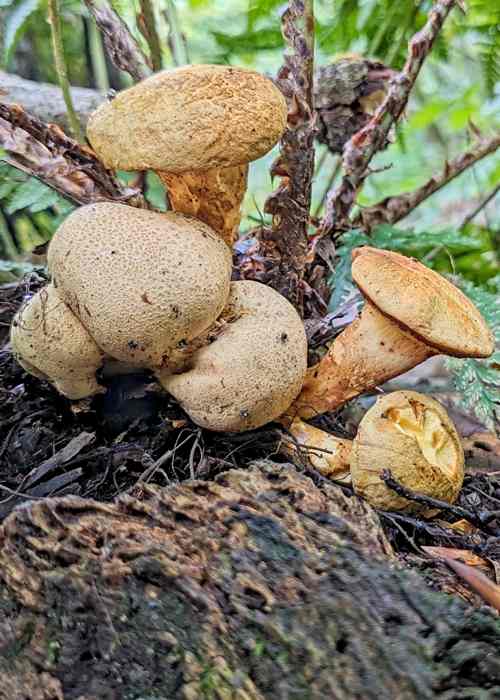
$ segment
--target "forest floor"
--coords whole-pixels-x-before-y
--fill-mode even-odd
[[[187,479],[211,480],[218,474],[232,468],[241,468],[263,458],[281,462],[287,461],[278,452],[281,430],[272,426],[241,434],[210,433],[194,425],[176,403],[158,389],[151,377],[140,375],[112,380],[104,398],[70,404],[49,385],[26,374],[13,358],[8,348],[8,329],[13,315],[27,294],[37,289],[43,280],[34,275],[20,283],[0,286],[0,522],[18,505],[54,496],[75,495],[99,501],[111,501],[119,495],[131,493],[140,482],[168,486]],[[396,513],[380,513],[381,523],[403,566],[418,569],[431,588],[458,594],[477,608],[484,603],[473,580],[472,589],[460,579],[445,561],[458,558],[495,583],[500,584],[500,443],[493,434],[478,432],[473,420],[457,414],[454,418],[463,437],[466,456],[466,479],[456,507],[428,519]],[[326,426],[341,437],[353,437],[359,408],[340,412]],[[317,483],[324,479],[305,462],[296,466],[304,471]],[[344,492],[352,495],[350,488],[342,484]]]

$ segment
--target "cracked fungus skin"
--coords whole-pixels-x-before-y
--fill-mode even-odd
[[[478,310],[463,293],[442,276],[429,269],[414,259],[389,251],[363,247],[353,251],[352,277],[363,293],[382,313],[408,328],[416,336],[439,352],[460,357],[489,357],[495,348],[493,335]]]
[[[210,430],[239,432],[261,426],[277,418],[286,411],[301,389],[307,366],[307,342],[303,324],[294,307],[281,295],[265,285],[251,281],[232,282],[229,302],[222,317],[227,319],[215,341],[199,350],[192,357],[189,370],[181,374],[159,377],[162,384],[179,402],[195,423]]]
[[[41,379],[47,380],[55,386],[58,391],[70,399],[76,400],[99,393],[103,390],[96,381],[96,372],[103,364],[103,354],[79,320],[62,300],[53,285],[49,284],[30,299],[28,303],[16,314],[11,327],[10,339],[15,358],[27,372]]]
[[[79,208],[68,217],[56,233],[49,246],[48,264],[59,293],[102,349],[110,356],[137,366],[157,368],[168,364],[169,356],[211,325],[220,314],[228,298],[231,272],[231,254],[224,242],[206,225],[193,218],[171,212],[160,214],[113,203],[98,203]]]
[[[240,68],[210,65],[197,65],[163,71],[120,93],[111,101],[99,107],[91,117],[86,130],[93,148],[108,167],[129,170],[151,169],[177,173],[193,170],[239,165],[255,160],[268,152],[279,139],[286,126],[287,110],[284,96],[269,79],[254,71]]]
[[[370,505],[387,510],[422,511],[425,506],[410,502],[392,491],[380,480],[380,473],[387,468],[399,482],[411,490],[451,503],[455,501],[462,486],[464,475],[464,456],[459,437],[454,426],[443,407],[430,397],[409,390],[386,395],[378,399],[375,405],[367,411],[354,440],[351,458],[351,473],[354,490],[369,501]]]

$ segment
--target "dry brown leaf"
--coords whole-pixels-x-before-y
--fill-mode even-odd
[[[461,519],[452,523],[441,520],[435,520],[434,523],[446,529],[449,529],[462,534],[472,534],[478,532],[478,528],[465,519]]]
[[[460,560],[470,566],[488,566],[488,561],[476,555],[469,550],[435,546],[423,546],[420,548],[432,556],[445,559]]]

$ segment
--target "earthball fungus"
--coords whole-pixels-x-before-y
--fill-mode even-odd
[[[264,155],[276,144],[286,127],[287,107],[283,95],[270,79],[252,70],[219,65],[194,65],[160,72],[119,94],[110,101],[100,106],[88,121],[87,134],[92,147],[106,166],[114,169],[143,171],[149,169],[156,171],[166,186],[172,209],[198,218],[211,226],[230,246],[234,241],[240,218],[240,207],[246,188],[248,164]]]
[[[218,329],[211,342],[195,352],[189,360],[189,369],[181,374],[159,373],[160,383],[176,398],[195,423],[211,430],[222,431],[244,431],[261,426],[279,417],[290,405],[301,389],[307,366],[307,341],[303,324],[294,307],[278,292],[260,283],[251,281],[240,281],[231,283],[231,292]]]
[[[478,310],[466,296],[446,279],[417,261],[393,252],[364,246],[353,251],[352,276],[366,300],[361,316],[336,338],[326,354],[318,364],[309,369],[302,391],[289,414],[307,418],[335,409],[350,399],[410,369],[433,355],[444,354],[459,357],[485,358],[491,355],[494,349],[493,335]]]
[[[62,299],[79,319],[101,349],[112,358],[140,367],[161,368],[176,366],[187,345],[216,321],[228,299],[232,264],[230,252],[220,238],[204,223],[196,219],[172,212],[161,214],[114,203],[97,203],[78,208],[60,225],[49,246],[48,265],[54,282]]]
[[[344,481],[351,481],[355,492],[377,508],[385,510],[425,511],[426,507],[403,498],[388,487],[381,478],[382,471],[389,470],[401,485],[412,491],[451,503],[455,501],[462,486],[464,475],[464,454],[456,429],[443,406],[431,397],[412,391],[397,391],[379,397],[360,422],[357,434],[353,441],[337,438],[296,418],[288,429],[295,442],[285,442],[282,450],[288,454],[295,454],[302,448],[308,450],[308,457],[312,465],[326,477]]]
[[[50,284],[40,290],[18,312],[12,322],[10,335],[12,350],[15,358],[27,372],[41,379],[50,381],[60,393],[73,400],[84,398],[105,391],[96,381],[96,372],[103,363],[103,353],[80,321],[63,301],[54,285]]]

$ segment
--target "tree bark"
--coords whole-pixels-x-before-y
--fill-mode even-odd
[[[0,529],[0,699],[5,700],[115,700],[144,698],[246,700],[305,698],[425,700],[429,698],[496,698],[500,692],[500,622],[488,613],[468,611],[462,602],[428,590],[420,577],[397,569],[374,512],[355,498],[348,498],[334,485],[317,486],[290,466],[262,462],[247,470],[236,470],[220,475],[215,482],[194,481],[166,489],[142,485],[134,495],[124,495],[114,504],[104,504],[72,497],[44,500],[13,512]]]

